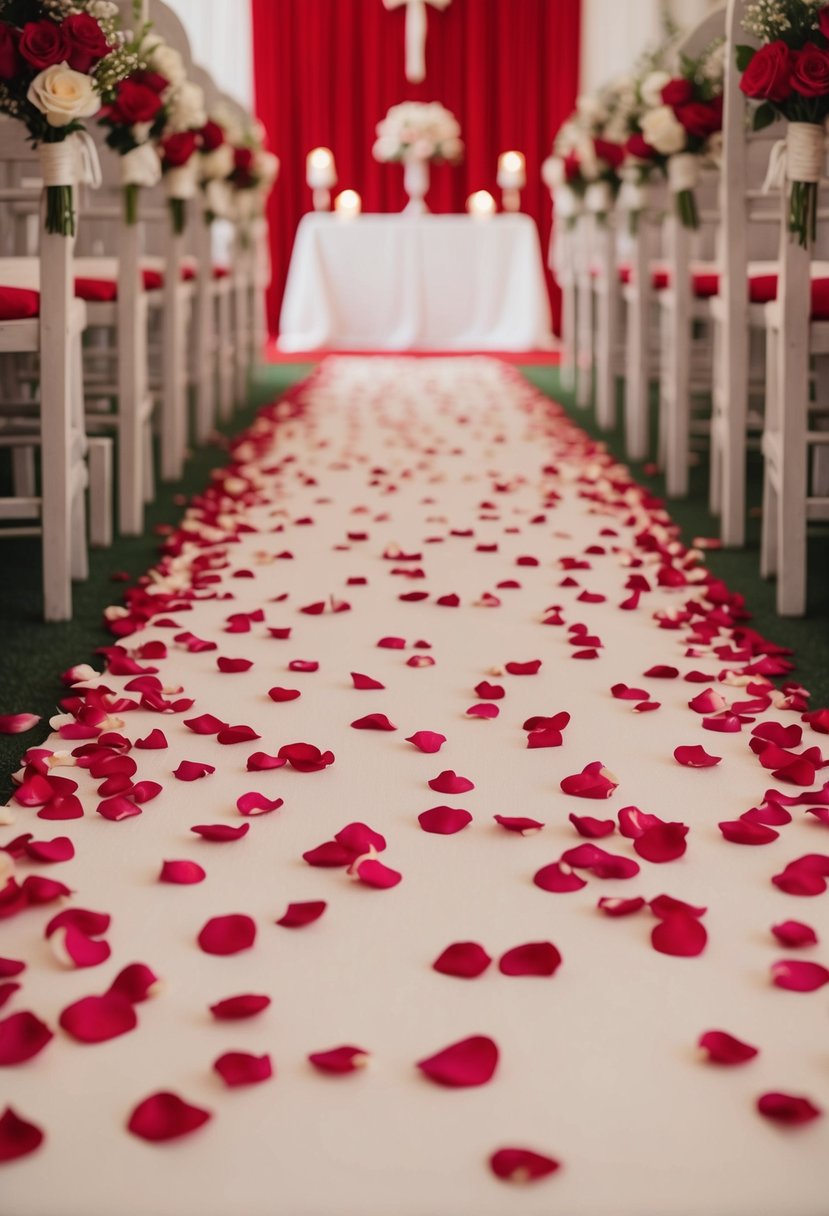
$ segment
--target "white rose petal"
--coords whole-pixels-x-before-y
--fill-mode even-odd
[[[641,122],[642,134],[646,142],[658,152],[664,155],[671,155],[681,151],[686,147],[686,131],[677,119],[671,107],[660,106],[643,115]]]
[[[70,68],[67,63],[63,62],[43,70],[32,80],[27,95],[29,102],[45,115],[48,125],[58,128],[64,127],[78,119],[90,117],[100,110],[101,100],[91,77]]]
[[[658,70],[651,73],[644,79],[640,91],[643,102],[649,107],[659,107],[662,103],[662,91],[665,86],[672,78],[669,72],[662,70]]]

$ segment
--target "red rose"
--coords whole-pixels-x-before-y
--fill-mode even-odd
[[[629,137],[624,147],[627,155],[640,160],[652,160],[656,158],[657,154],[654,148],[646,142],[641,133],[636,132]]]
[[[0,80],[13,80],[20,70],[21,64],[18,48],[18,35],[15,29],[5,23],[0,23]]]
[[[159,73],[148,70],[139,70],[131,74],[130,79],[135,83],[144,85],[159,94],[163,93],[169,86],[169,80]]]
[[[829,52],[818,47],[812,43],[808,43],[796,53],[791,81],[793,89],[802,96],[813,98],[829,96]]]
[[[691,81],[682,77],[671,79],[663,88],[661,94],[663,103],[672,107],[677,107],[691,102],[693,98],[693,86]]]
[[[624,148],[619,144],[597,137],[594,141],[594,149],[596,157],[604,162],[611,168],[615,169],[619,167],[624,159]]]
[[[161,99],[155,91],[129,78],[119,84],[115,102],[109,115],[114,121],[132,126],[137,123],[147,123],[153,121],[162,107]]]
[[[67,60],[71,68],[82,73],[89,73],[96,64],[108,55],[111,49],[97,20],[85,12],[68,16],[61,26],[68,46]]]
[[[49,20],[43,20],[36,22],[30,22],[24,26],[20,37],[19,48],[20,53],[25,60],[39,71],[65,61],[67,57],[68,49],[63,32],[63,27]]]
[[[818,17],[820,33],[829,40],[829,5],[825,5],[819,12]]]
[[[580,160],[578,156],[575,152],[570,152],[565,157],[563,162],[564,166],[565,180],[569,183],[577,179],[580,175]]]
[[[180,167],[186,164],[194,153],[197,145],[197,137],[195,132],[189,131],[169,135],[161,144],[164,161],[168,168]]]
[[[247,172],[251,169],[255,155],[251,149],[244,147],[238,147],[234,149],[234,167],[236,171]]]
[[[759,48],[744,71],[740,81],[740,88],[747,97],[775,102],[783,102],[791,95],[794,60],[793,52],[783,41],[777,40]]]
[[[715,132],[721,130],[722,124],[722,105],[720,100],[719,104],[712,102],[690,102],[677,108],[675,112],[677,118],[689,136],[706,139]]]
[[[206,153],[214,151],[225,143],[225,138],[223,128],[217,123],[209,120],[206,125],[201,130],[200,134],[202,150]]]

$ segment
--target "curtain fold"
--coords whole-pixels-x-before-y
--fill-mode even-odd
[[[442,13],[428,5],[427,80],[411,85],[404,76],[405,7],[388,12],[381,0],[252,0],[256,106],[268,130],[271,147],[282,160],[282,175],[269,204],[274,275],[269,301],[269,321],[275,333],[291,251],[299,219],[311,206],[311,194],[305,183],[305,155],[315,145],[331,146],[338,166],[338,189],[354,188],[362,195],[365,211],[401,211],[406,201],[402,166],[377,164],[371,155],[375,126],[391,105],[404,100],[440,101],[455,114],[461,125],[467,154],[461,166],[433,166],[427,203],[434,212],[462,211],[472,190],[487,189],[497,196],[496,175],[498,153],[513,148],[526,154],[527,185],[522,197],[522,209],[538,222],[545,255],[551,227],[551,202],[540,178],[541,161],[548,155],[555,132],[574,106],[578,83],[581,0],[456,0]],[[559,292],[551,281],[554,318],[559,319]]]

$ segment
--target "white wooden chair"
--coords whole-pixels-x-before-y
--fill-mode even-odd
[[[594,329],[594,392],[596,421],[600,429],[607,431],[613,429],[616,423],[617,381],[624,369],[624,331],[623,286],[620,273],[620,258],[623,247],[622,237],[626,215],[615,207],[603,217],[592,216],[591,265],[592,309]]]
[[[74,239],[42,232],[38,215],[39,275],[32,287],[29,257],[6,256],[0,259],[0,281],[3,312],[0,322],[0,364],[13,360],[34,361],[34,367],[3,378],[5,390],[0,407],[0,446],[13,449],[14,496],[0,500],[1,537],[42,536],[44,617],[48,621],[68,621],[72,614],[72,580],[88,577],[85,493],[90,480],[86,458],[90,456],[93,539],[104,544],[109,538],[111,440],[88,443],[84,426],[81,341],[86,322],[86,306],[75,294]],[[18,124],[5,120],[0,123],[0,159],[7,184],[0,189],[0,205],[6,210],[31,200],[33,187],[39,197],[39,165]],[[38,493],[33,452],[40,451],[40,485]],[[37,398],[26,390],[30,385],[37,387]]]
[[[622,290],[625,341],[624,382],[624,417],[625,451],[630,460],[641,461],[648,457],[650,444],[651,388],[658,376],[660,363],[659,327],[656,306],[656,293],[660,283],[663,287],[666,273],[660,257],[662,250],[662,218],[667,205],[666,192],[663,183],[653,182],[641,186],[641,197],[635,209],[635,220],[630,221],[630,212],[624,203],[619,218],[619,235],[627,227],[625,258],[620,260],[618,269]]]

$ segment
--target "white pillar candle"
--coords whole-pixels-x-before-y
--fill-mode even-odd
[[[520,210],[520,190],[526,185],[526,172],[524,155],[516,151],[507,151],[500,155],[498,163],[497,183],[503,192],[502,202],[505,211],[514,212]]]
[[[352,219],[358,216],[361,212],[362,203],[360,195],[354,190],[348,189],[341,192],[335,200],[335,211],[342,219]]]
[[[472,217],[481,219],[490,217],[495,214],[496,206],[495,199],[488,191],[482,190],[473,193],[468,197],[466,206],[468,212]]]
[[[315,210],[321,211],[330,209],[330,190],[335,184],[337,179],[334,157],[330,149],[323,147],[318,147],[309,152],[306,161],[306,176],[307,184],[313,191]]]

